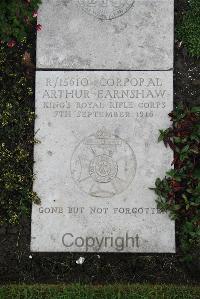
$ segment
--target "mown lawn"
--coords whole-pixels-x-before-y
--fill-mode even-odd
[[[200,298],[200,287],[196,286],[186,286],[164,285],[137,284],[129,285],[124,285],[120,284],[103,286],[87,286],[75,284],[71,285],[12,285],[0,286],[0,299],[48,299],[115,299],[152,299],[150,298],[159,299],[169,299],[173,298],[182,299],[196,299]]]

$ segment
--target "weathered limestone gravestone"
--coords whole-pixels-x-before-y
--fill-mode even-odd
[[[94,69],[147,70],[170,70],[173,66],[173,0],[99,0],[93,1],[85,0],[73,0],[69,1],[65,0],[43,0],[43,4],[40,10],[39,21],[43,26],[43,30],[38,34],[37,47],[37,68],[43,68],[76,69]]]
[[[32,216],[32,234],[31,251],[70,252],[175,252],[175,231],[174,222],[169,219],[168,215],[158,210],[155,201],[156,197],[152,189],[156,178],[163,175],[171,166],[172,152],[157,142],[159,130],[169,125],[168,114],[173,107],[173,1],[165,0],[62,0],[43,0],[39,15],[39,21],[43,27],[37,38],[36,108],[35,133],[40,142],[34,149],[35,162],[34,171],[36,177],[33,188],[41,199],[41,205],[33,205]]]

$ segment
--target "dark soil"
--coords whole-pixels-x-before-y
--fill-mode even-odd
[[[197,283],[199,275],[197,264],[193,265],[189,268],[184,264],[179,261],[177,255],[167,254],[148,255],[128,254],[93,254],[47,253],[31,253],[29,248],[30,244],[30,220],[24,220],[19,227],[14,227],[1,230],[0,239],[1,243],[0,250],[0,283],[17,282],[32,283],[37,282],[44,283],[67,282],[96,283],[142,282],[161,283],[174,283],[178,284]],[[83,255],[86,259],[82,265],[76,264],[76,260]]]
[[[125,254],[120,253],[116,254],[80,254],[58,253],[54,254],[46,253],[32,254],[30,251],[30,217],[22,220],[19,226],[13,227],[4,227],[0,228],[0,283],[17,282],[31,283],[38,282],[46,283],[53,282],[109,283],[130,282],[176,283],[178,284],[197,283],[200,276],[200,259],[198,256],[194,262],[189,264],[181,263],[178,255],[166,254],[151,255]],[[189,57],[187,52],[183,45],[180,46],[180,41],[176,41],[175,46],[175,70],[174,74],[175,104],[181,101],[190,105],[200,105],[200,61]],[[175,20],[178,21],[186,6],[186,0],[176,0]],[[87,257],[85,261],[82,265],[76,264],[76,260],[81,256]]]

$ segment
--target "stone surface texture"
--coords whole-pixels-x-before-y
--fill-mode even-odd
[[[36,176],[34,184],[34,189],[41,199],[41,205],[33,205],[31,251],[56,252],[175,252],[175,233],[174,222],[169,219],[168,215],[156,209],[155,194],[149,188],[154,187],[156,177],[163,177],[166,171],[171,168],[172,152],[157,141],[159,130],[169,126],[168,113],[173,109],[173,71],[38,71],[36,75],[36,115],[35,128],[36,138],[41,142],[35,145],[34,156],[35,161],[34,172]],[[57,5],[52,10],[58,9],[61,15],[68,12],[68,6],[72,5],[75,14],[82,16],[82,11],[71,3],[76,1],[61,2],[65,9],[63,13],[56,0]],[[144,6],[144,2],[138,2]],[[91,17],[86,15],[86,19]]]
[[[42,30],[38,32],[37,41],[37,68],[80,69],[98,69],[139,70],[170,70],[173,66],[173,15],[174,5],[173,0],[65,0],[43,0],[39,13],[38,21],[42,26]]]

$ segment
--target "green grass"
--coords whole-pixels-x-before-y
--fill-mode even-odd
[[[85,286],[77,284],[76,284],[66,286],[64,285],[33,285],[29,286],[25,285],[8,285],[0,287],[0,299],[59,299],[152,299],[169,299],[173,298],[182,299],[196,299],[200,298],[200,287],[190,286],[161,285],[138,284],[128,285],[123,285],[115,284],[117,285],[97,286]]]

